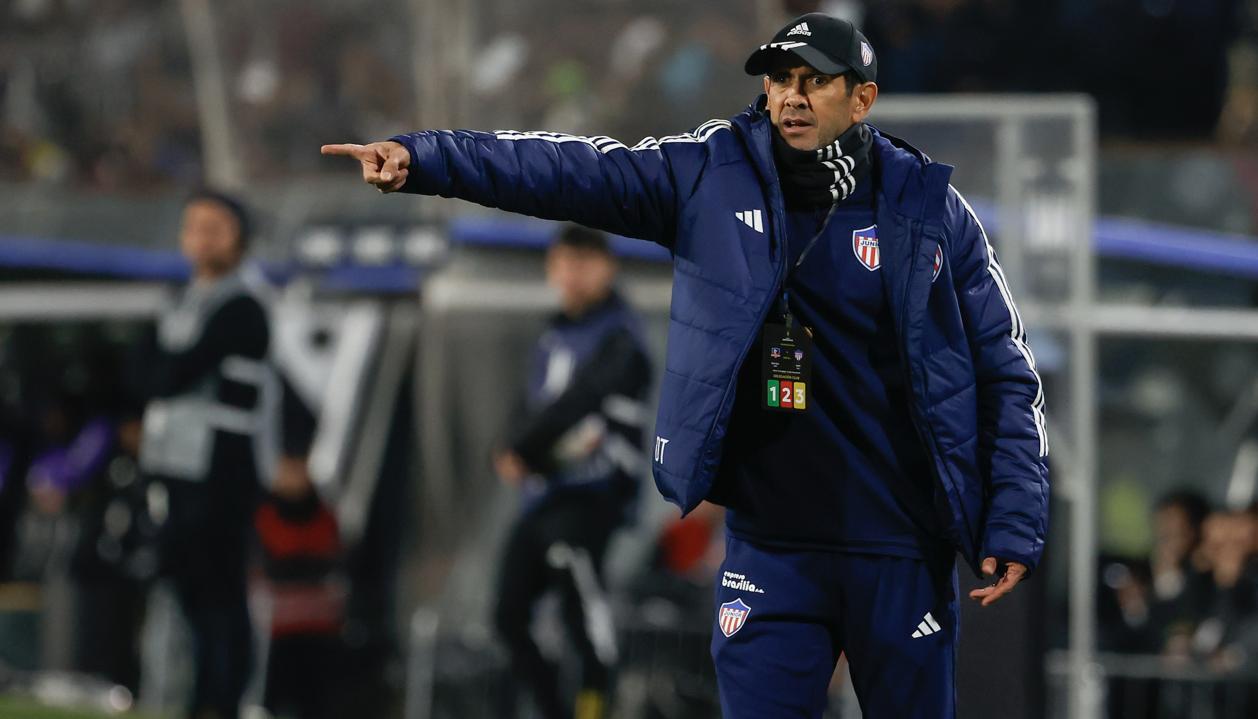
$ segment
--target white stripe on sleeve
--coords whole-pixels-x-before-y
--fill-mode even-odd
[[[678,142],[701,143],[706,141],[717,131],[731,128],[731,124],[728,120],[714,119],[704,123],[690,132],[678,135],[666,136],[661,138],[647,137],[631,148],[612,138],[601,136],[586,137],[552,132],[500,130],[493,133],[497,139],[514,141],[523,140],[541,140],[555,143],[578,142],[586,144],[605,154],[615,150],[641,151],[646,150],[658,150],[661,144]]]
[[[1032,415],[1039,441],[1039,457],[1046,457],[1049,451],[1044,410],[1044,395],[1042,382],[1037,370],[1033,355],[1026,341],[1025,327],[1013,299],[1002,269],[997,261],[994,249],[982,224],[975,211],[956,188],[949,184],[949,189],[954,192],[979,229],[984,241],[988,259],[987,269],[998,289],[1009,313],[1011,326],[1010,335],[1015,346],[1026,362],[1035,380],[1036,386],[1036,395],[1031,404]]]

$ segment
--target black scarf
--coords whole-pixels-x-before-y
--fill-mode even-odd
[[[859,182],[869,174],[872,135],[865,123],[857,123],[847,130],[834,142],[817,150],[803,151],[790,147],[776,130],[772,133],[775,162],[786,203],[792,206],[827,207],[848,197]]]

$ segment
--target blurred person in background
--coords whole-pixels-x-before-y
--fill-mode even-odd
[[[71,562],[79,593],[76,623],[76,669],[101,676],[127,687],[133,694],[138,691],[140,675],[139,634],[145,611],[145,594],[156,567],[151,544],[154,528],[146,510],[146,502],[137,464],[141,432],[140,409],[129,402],[122,410],[114,424],[107,461],[94,482],[84,488],[77,545]]]
[[[1202,526],[1210,510],[1208,501],[1197,490],[1181,489],[1166,494],[1156,502],[1153,514],[1154,543],[1149,560],[1150,585],[1149,620],[1151,639],[1156,645],[1153,649],[1174,656],[1185,656],[1190,652],[1191,638],[1199,622],[1203,619],[1211,600],[1212,584],[1202,547]]]
[[[111,546],[111,538],[121,537],[130,521],[128,506],[111,501],[127,478],[122,469],[127,451],[119,445],[126,438],[112,409],[101,406],[76,393],[60,391],[43,403],[39,425],[43,447],[33,457],[26,476],[30,502],[20,524],[22,541],[18,573],[41,583],[46,621],[61,622],[57,587],[64,576],[72,580],[72,593],[73,623],[72,666],[75,670],[103,677],[134,692],[138,685],[137,633],[143,613],[143,585],[126,571],[121,545]],[[97,375],[97,381],[117,379]]]
[[[10,336],[0,340],[0,373],[9,389],[1,403],[0,436],[16,441],[7,455],[0,445],[0,496],[17,486],[25,496],[7,510],[15,513],[3,526],[17,531],[16,578],[40,584],[42,663],[100,677],[135,692],[139,681],[138,630],[143,617],[145,581],[152,564],[143,562],[143,499],[134,465],[138,443],[138,412],[118,349],[97,327],[32,324],[13,329]],[[20,638],[8,635],[3,660],[28,669]]]
[[[345,605],[345,582],[340,575],[341,547],[337,518],[315,489],[308,470],[308,459],[316,428],[316,417],[287,379],[281,378],[281,453],[272,485],[258,508],[255,520],[272,609],[263,706],[274,716],[307,719],[340,716],[345,709],[337,705]]]
[[[1192,656],[1206,661],[1217,670],[1230,671],[1258,661],[1258,564],[1255,552],[1258,547],[1258,516],[1251,510],[1220,510],[1210,514],[1202,524],[1201,551],[1212,585],[1209,602],[1191,637]]]
[[[147,395],[140,460],[149,485],[150,511],[161,520],[161,569],[169,577],[192,634],[195,675],[189,714],[198,719],[235,718],[251,670],[251,632],[246,600],[246,558],[259,488],[254,442],[270,337],[267,312],[242,270],[251,228],[244,206],[230,196],[208,189],[194,193],[184,207],[180,245],[192,268],[192,281],[175,303],[161,315],[147,365]]]
[[[328,145],[321,151],[359,160],[364,180],[381,190],[457,197],[521,213],[568,220],[658,242],[674,254],[674,279],[668,349],[653,453],[655,478],[662,493],[688,514],[705,498],[727,507],[727,554],[720,575],[712,648],[725,717],[822,716],[839,653],[847,655],[857,695],[867,716],[955,717],[955,652],[959,618],[955,556],[959,550],[976,573],[994,582],[969,594],[985,607],[1008,594],[1040,561],[1047,529],[1048,451],[1042,387],[1006,280],[978,218],[949,181],[952,169],[864,123],[878,95],[875,49],[851,24],[816,12],[791,21],[747,59],[745,72],[762,77],[764,95],[738,117],[706,122],[690,133],[643,141],[632,148],[606,137],[577,137],[545,132],[420,131],[369,145]]]
[[[637,316],[614,287],[618,267],[603,233],[570,224],[559,233],[546,255],[546,281],[559,295],[560,309],[538,341],[531,364],[522,419],[513,422],[503,447],[494,457],[495,470],[505,483],[521,488],[523,511],[509,534],[500,563],[495,624],[510,653],[513,674],[527,685],[542,715],[549,719],[597,719],[607,716],[611,674],[619,657],[610,607],[602,589],[602,563],[613,532],[631,520],[646,462],[643,431],[647,416],[643,403],[650,384],[650,368]],[[573,705],[561,694],[557,663],[543,655],[531,634],[532,618],[539,600],[550,590],[560,591],[564,624],[581,657],[581,688]]]

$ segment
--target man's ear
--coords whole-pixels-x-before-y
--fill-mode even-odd
[[[770,80],[767,74],[763,76],[763,92],[767,95],[769,91],[770,85]]]
[[[860,85],[853,90],[854,99],[851,120],[853,124],[861,122],[867,117],[876,101],[878,94],[878,86],[873,82],[868,82]]]

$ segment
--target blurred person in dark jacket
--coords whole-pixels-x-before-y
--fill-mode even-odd
[[[1170,492],[1156,502],[1153,514],[1154,542],[1149,561],[1151,595],[1149,601],[1149,626],[1156,649],[1175,656],[1185,656],[1190,652],[1191,637],[1208,609],[1213,591],[1212,584],[1202,545],[1203,524],[1210,512],[1209,502],[1199,492],[1186,488]]]
[[[1218,670],[1231,671],[1258,659],[1258,625],[1258,564],[1255,553],[1258,542],[1258,524],[1253,513],[1247,510],[1224,510],[1209,514],[1202,526],[1202,553],[1208,565],[1212,588],[1210,602],[1192,637],[1192,652]]]
[[[571,224],[560,233],[546,255],[547,282],[559,292],[561,308],[538,342],[528,382],[525,418],[513,426],[507,442],[494,458],[496,472],[507,484],[520,487],[524,497],[522,514],[511,531],[501,562],[495,623],[510,652],[514,675],[527,684],[545,719],[606,717],[610,674],[619,657],[609,607],[602,593],[601,564],[611,535],[630,518],[646,463],[642,435],[647,414],[643,405],[650,381],[650,368],[636,316],[614,288],[617,267],[604,234]],[[573,708],[561,694],[556,663],[543,656],[531,634],[531,618],[536,604],[550,589],[561,592],[565,627],[581,656],[581,688]]]
[[[169,576],[192,633],[195,674],[189,714],[199,719],[236,717],[251,668],[251,630],[246,598],[246,557],[260,476],[253,442],[259,431],[258,410],[266,376],[270,332],[266,308],[242,268],[249,237],[249,218],[240,202],[216,191],[203,190],[193,194],[183,210],[181,249],[192,266],[193,281],[161,317],[147,366],[148,403],[144,415],[140,460],[147,479],[151,513],[161,521],[162,570]]]
[[[125,406],[112,426],[113,434],[101,468],[82,492],[79,533],[71,564],[79,592],[76,623],[76,668],[80,671],[103,676],[136,692],[139,686],[140,670],[139,636],[145,610],[145,593],[156,566],[151,544],[154,528],[146,510],[146,502],[137,464],[141,429],[139,408]]]
[[[289,382],[283,380],[281,410],[281,453],[273,484],[260,505],[255,519],[272,606],[264,707],[275,716],[308,719],[338,716],[335,692],[341,654],[340,637],[344,620],[345,584],[340,574],[341,546],[337,518],[315,490],[308,469],[308,458],[316,428],[316,417]]]

